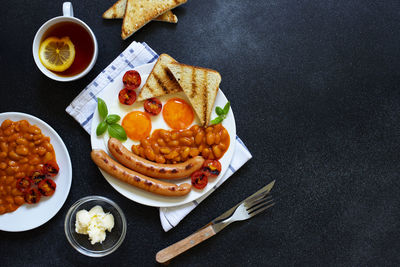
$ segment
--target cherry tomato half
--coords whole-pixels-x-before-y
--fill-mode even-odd
[[[125,88],[119,92],[119,100],[121,104],[128,105],[132,105],[136,100],[136,92],[132,90]]]
[[[46,176],[44,172],[44,169],[40,170],[36,170],[31,173],[30,177],[33,183],[37,185],[39,183],[44,179],[46,178]]]
[[[191,181],[193,186],[198,189],[202,189],[207,185],[208,181],[208,174],[203,171],[199,170],[192,173],[191,177]]]
[[[30,204],[34,204],[39,202],[41,197],[40,192],[35,188],[31,188],[26,191],[25,192],[24,198],[26,203]]]
[[[33,183],[31,179],[27,177],[23,177],[23,178],[18,179],[16,183],[16,187],[20,192],[24,192],[28,189],[29,189],[32,184]]]
[[[207,173],[210,177],[216,177],[220,174],[221,170],[221,163],[217,160],[205,160],[204,164],[203,165],[202,170]]]
[[[47,178],[43,180],[38,184],[38,186],[39,192],[44,196],[52,196],[54,193],[56,188],[56,184],[54,181]]]
[[[140,74],[136,71],[134,70],[130,70],[125,73],[123,77],[123,83],[126,88],[133,90],[137,89],[140,86],[141,82],[141,78]]]
[[[56,161],[54,160],[52,160],[43,165],[45,166],[43,168],[43,173],[48,177],[53,177],[57,175],[59,171],[59,167]]]
[[[162,106],[162,104],[160,100],[156,98],[149,98],[151,99],[147,99],[144,103],[144,107],[145,111],[151,115],[157,115],[161,112]]]

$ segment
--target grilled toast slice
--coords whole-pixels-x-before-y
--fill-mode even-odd
[[[125,13],[127,0],[118,0],[114,5],[104,12],[102,17],[105,19],[121,19],[123,18]],[[168,22],[173,23],[177,23],[178,20],[176,15],[175,15],[169,10],[162,14],[153,20]]]
[[[176,62],[168,64],[168,68],[171,72],[179,84],[191,103],[191,104],[199,118],[202,126],[207,126],[209,123],[211,114],[215,101],[221,80],[221,76],[217,71],[205,68],[186,65]]]
[[[186,3],[187,0],[127,0],[126,8],[122,26],[122,31],[121,35],[122,39],[126,39],[150,21],[155,18],[169,10],[170,10],[182,4]]]
[[[176,62],[176,60],[166,54],[161,54],[158,59],[151,72],[145,84],[141,90],[138,96],[137,100],[141,101],[149,98],[161,96],[167,94],[171,94],[183,91],[180,86],[171,73],[167,67],[168,64]]]

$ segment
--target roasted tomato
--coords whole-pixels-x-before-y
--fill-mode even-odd
[[[191,181],[193,186],[198,189],[202,189],[207,185],[208,181],[208,175],[206,172],[199,170],[192,173],[191,177]]]
[[[123,83],[126,88],[133,90],[137,89],[140,86],[141,82],[141,78],[140,74],[136,71],[134,70],[130,70],[125,73],[123,77]]]
[[[30,176],[31,179],[33,183],[37,185],[39,183],[44,179],[46,178],[46,176],[44,172],[44,170],[35,170],[35,172],[34,170]]]
[[[145,101],[144,106],[145,111],[151,115],[157,115],[161,112],[162,106],[162,104],[160,100],[156,98],[150,98]]]
[[[43,180],[38,184],[38,186],[39,192],[44,196],[52,196],[54,193],[56,188],[56,184],[54,181],[47,178]]]
[[[46,175],[48,177],[53,177],[57,175],[59,171],[59,167],[56,161],[55,160],[51,160],[53,161],[50,161],[45,164],[44,165],[42,173]]]
[[[16,187],[20,192],[24,192],[31,187],[32,183],[33,183],[31,179],[27,177],[23,177],[23,178],[18,179],[16,183]]]
[[[31,188],[25,191],[25,193],[24,198],[26,203],[30,204],[34,204],[39,202],[41,197],[40,192],[35,188]]]
[[[119,100],[121,104],[128,105],[132,105],[136,100],[136,92],[130,89],[124,88],[119,93]]]
[[[219,161],[217,160],[205,160],[204,164],[203,165],[202,170],[207,173],[210,177],[216,177],[220,174],[221,170],[221,165]]]

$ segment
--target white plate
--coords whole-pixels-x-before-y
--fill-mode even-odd
[[[209,179],[208,185],[202,190],[192,189],[188,195],[180,197],[167,197],[154,194],[137,188],[123,182],[100,170],[103,175],[113,188],[126,197],[134,201],[145,205],[157,207],[170,207],[184,204],[197,199],[205,194],[214,187],[222,177],[228,168],[233,155],[236,133],[236,129],[234,116],[231,108],[229,114],[222,124],[228,130],[230,137],[230,145],[228,150],[220,160],[222,167],[220,175],[214,179]],[[107,104],[109,114],[117,114],[121,116],[121,121],[125,114],[131,111],[136,110],[144,111],[143,102],[136,101],[132,106],[128,106],[120,104],[118,98],[119,91],[123,88],[122,77],[129,68],[127,68],[106,87],[98,97],[102,98]],[[102,149],[108,152],[107,143],[109,137],[107,133],[98,137],[96,135],[96,128],[100,121],[100,117],[96,108],[93,118],[91,130],[91,143],[93,149]],[[134,68],[141,74],[142,83],[136,93],[138,93],[146,81],[155,63],[151,63]],[[156,129],[171,129],[166,125],[161,114],[152,117],[152,131]],[[219,89],[216,99],[211,118],[216,118],[215,106],[219,106],[223,107],[228,101],[223,93]],[[168,99],[175,97],[180,97],[190,103],[186,96],[183,92],[175,94],[158,97],[164,105]],[[123,143],[129,150],[134,142],[129,139]],[[178,180],[178,184],[186,182],[190,182],[190,178]],[[197,116],[194,123],[199,124]]]
[[[0,215],[0,230],[12,232],[26,231],[40,226],[50,220],[62,207],[69,193],[72,179],[72,170],[71,163],[67,148],[60,137],[53,128],[43,121],[31,115],[15,112],[0,113],[0,125],[4,120],[9,119],[13,121],[26,120],[31,124],[39,127],[44,135],[50,137],[50,142],[53,146],[55,151],[57,162],[60,168],[59,174],[54,179],[57,185],[57,186],[54,196],[42,198],[39,203],[30,205],[26,204],[19,207],[16,211]]]

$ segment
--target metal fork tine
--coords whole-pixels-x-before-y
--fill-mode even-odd
[[[249,208],[253,207],[258,204],[266,200],[268,200],[272,198],[272,195],[268,195],[264,198],[261,198],[257,200],[250,202],[246,203],[248,207]]]
[[[252,202],[259,200],[265,197],[266,196],[273,195],[269,192],[263,192],[245,201],[246,204],[250,204],[250,206]]]
[[[264,201],[262,201],[254,205],[252,205],[248,210],[247,208],[248,213],[250,213],[266,205],[270,204],[275,201],[272,199],[264,199]]]
[[[273,203],[267,206],[257,210],[254,212],[250,214],[248,214],[252,217],[266,210],[275,205],[275,203]]]

